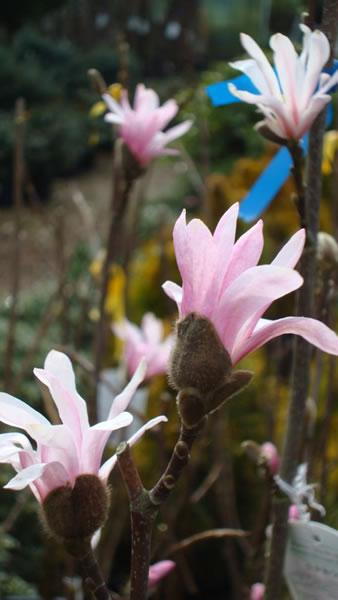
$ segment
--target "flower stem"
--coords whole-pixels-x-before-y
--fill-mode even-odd
[[[87,587],[91,591],[92,597],[98,600],[111,600],[111,595],[105,583],[96,559],[90,546],[89,546],[86,553],[78,558],[78,563],[81,574]]]
[[[115,150],[113,174],[113,191],[111,209],[111,219],[106,249],[106,253],[102,269],[100,298],[99,309],[99,320],[97,326],[95,340],[95,388],[94,401],[89,408],[89,416],[90,422],[96,422],[96,401],[101,369],[107,342],[107,317],[105,309],[111,266],[116,259],[121,239],[121,230],[125,214],[127,210],[129,197],[135,177],[127,173],[123,167],[123,154],[122,139],[117,139],[115,146]]]
[[[151,554],[151,544],[153,524],[157,515],[160,505],[165,502],[179,479],[181,474],[189,460],[189,451],[204,425],[204,418],[197,426],[188,429],[182,423],[180,434],[166,469],[154,487],[149,491],[144,488],[135,464],[132,458],[129,446],[125,443],[120,444],[117,450],[118,464],[129,495],[131,514],[132,552],[131,561],[131,581],[130,600],[145,600],[147,596],[149,569]]]
[[[297,307],[297,313],[309,317],[313,316],[314,308],[314,297],[316,273],[316,254],[317,236],[319,224],[319,211],[321,192],[321,174],[322,144],[325,127],[325,110],[316,120],[310,131],[309,138],[309,154],[307,168],[307,178],[305,192],[302,185],[301,162],[298,150],[291,149],[294,161],[294,175],[298,196],[297,206],[300,214],[301,225],[306,226],[307,232],[306,248],[301,261],[300,270],[304,278],[304,284],[298,296]],[[310,374],[311,346],[301,338],[296,337],[294,344],[293,367],[291,393],[286,432],[281,460],[280,478],[289,483],[292,481],[301,458],[302,445],[304,434],[304,421]],[[267,565],[265,580],[266,585],[265,600],[279,600],[281,592],[283,567],[287,538],[287,521],[289,500],[277,493],[273,502],[273,528],[269,559]],[[324,33],[329,34],[329,38],[332,43],[336,36],[332,33],[333,22],[337,28],[338,14],[338,0],[324,0],[322,28]]]

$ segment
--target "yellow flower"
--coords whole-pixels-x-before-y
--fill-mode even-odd
[[[322,171],[324,175],[328,175],[332,173],[333,167],[334,162],[336,153],[338,153],[338,131],[332,130],[325,133],[324,137],[323,146],[323,150]]]
[[[92,118],[98,118],[106,112],[107,108],[105,101],[99,101],[92,106],[89,112],[89,116]],[[115,83],[110,85],[107,89],[107,93],[114,99],[119,102],[121,98],[122,88],[121,84]]]

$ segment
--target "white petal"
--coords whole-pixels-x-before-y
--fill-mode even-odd
[[[112,419],[118,415],[126,409],[140,383],[144,380],[147,368],[147,363],[143,358],[139,364],[132,378],[128,384],[125,388],[120,394],[116,396],[114,400],[107,419]]]

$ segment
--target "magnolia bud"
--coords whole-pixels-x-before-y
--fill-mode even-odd
[[[330,269],[336,269],[338,264],[338,245],[335,239],[329,234],[325,232],[319,232],[317,238],[317,259],[320,265],[324,270]]]
[[[265,588],[264,584],[260,583],[255,583],[255,584],[251,586],[250,595],[250,600],[263,600],[264,598]]]
[[[177,323],[176,332],[176,339],[169,366],[169,380],[173,387],[181,392],[178,401],[180,414],[190,422],[190,427],[197,423],[202,417],[202,406],[205,415],[218,409],[223,403],[249,383],[252,377],[252,373],[245,371],[232,371],[232,365],[230,357],[223,345],[212,323],[206,318],[195,313],[191,313]],[[186,401],[186,407],[182,405]]]
[[[83,540],[90,539],[97,529],[102,526],[106,518],[108,507],[108,494],[107,489],[96,475],[88,474],[77,476],[73,489],[69,486],[62,486],[55,489],[50,492],[43,503],[43,516],[48,527],[53,535],[64,540],[69,550],[72,542],[80,544]]]
[[[191,313],[177,323],[176,332],[176,342],[173,350],[169,367],[169,375],[170,381],[174,388],[180,390],[191,388],[197,390],[203,400],[206,394],[220,386],[224,380],[225,374],[231,374],[231,360],[220,339],[213,325],[207,318],[200,316],[195,313]]]
[[[273,476],[277,474],[279,469],[280,464],[280,460],[279,456],[278,451],[275,445],[270,442],[266,442],[261,445],[260,452],[262,458],[270,474]]]
[[[162,560],[150,566],[149,570],[148,589],[154,588],[157,584],[173,570],[176,566],[175,562],[170,560]]]
[[[298,505],[292,504],[289,508],[288,514],[288,518],[289,520],[293,520],[295,521],[300,520],[301,516],[301,514],[297,506]]]

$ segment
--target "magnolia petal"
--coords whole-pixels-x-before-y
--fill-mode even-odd
[[[228,268],[223,282],[222,291],[243,272],[249,268],[257,265],[262,252],[264,243],[263,232],[263,222],[260,220],[238,239],[231,252]]]
[[[254,326],[262,314],[273,301],[293,291],[302,285],[303,279],[298,273],[289,268],[267,265],[262,265],[245,270],[227,289],[222,296],[218,310],[215,325],[222,341],[230,354],[237,343],[237,336],[243,339]]]
[[[317,87],[320,76],[323,68],[326,64],[330,55],[330,45],[326,36],[321,31],[318,30],[311,32],[308,42],[308,58],[306,68],[306,75],[301,93],[302,107],[306,106],[310,98],[314,93]]]
[[[146,431],[154,427],[162,422],[166,422],[169,420],[164,416],[159,416],[150,420],[146,423],[132,436],[127,440],[128,445],[131,446],[135,444],[143,435]],[[113,468],[116,464],[117,460],[116,454],[111,457],[111,458],[104,462],[99,471],[99,477],[105,482],[108,478]]]
[[[4,487],[5,489],[20,490],[24,489],[27,485],[34,486],[33,489],[38,500],[43,501],[46,495],[53,489],[67,484],[68,480],[68,476],[62,465],[57,462],[47,464],[43,463],[33,464],[23,469],[8,482]],[[36,494],[35,482],[39,484],[38,489],[40,493]],[[42,480],[39,482],[36,480]]]
[[[209,303],[206,296],[210,293],[216,283],[218,287],[217,281],[213,278],[216,265],[217,255],[217,248],[212,235],[207,226],[200,219],[192,219],[186,227],[187,231],[188,241],[189,253],[182,257],[185,262],[185,269],[189,274],[189,278],[183,279],[183,298],[181,307],[183,316],[193,311],[208,315]]]
[[[302,114],[301,119],[296,135],[298,137],[302,137],[310,128],[314,120],[318,115],[331,100],[331,97],[328,95],[316,95],[311,98],[307,107]]]
[[[241,33],[240,38],[243,47],[247,52],[255,61],[260,69],[265,79],[266,85],[268,89],[270,94],[276,95],[280,95],[280,91],[278,81],[273,69],[266,57],[264,53],[255,41],[255,40],[245,33]]]
[[[122,117],[111,112],[110,112],[106,114],[105,113],[104,119],[106,122],[119,125],[123,123],[123,119]]]
[[[177,125],[172,127],[166,131],[164,133],[164,142],[165,144],[169,143],[178,138],[184,135],[191,127],[193,123],[193,121],[191,120],[187,120]]]
[[[278,77],[282,90],[283,97],[286,104],[290,106],[293,124],[296,124],[299,116],[298,103],[297,104],[298,83],[303,83],[297,81],[297,66],[298,56],[292,43],[288,37],[279,33],[275,33],[270,39],[270,46],[274,52],[274,60],[278,73]]]
[[[105,421],[100,422],[95,425],[91,427],[91,431],[107,431],[111,432],[116,430],[120,428],[129,426],[133,420],[132,414],[128,412],[122,412],[115,417]]]
[[[298,262],[303,251],[306,238],[306,233],[305,229],[301,229],[295,233],[285,245],[284,245],[271,264],[278,266],[285,267],[294,268]]]
[[[24,449],[31,449],[31,444],[29,440],[24,434],[15,432],[11,432],[9,433],[4,433],[0,434],[0,449],[4,446],[10,445],[14,445],[16,444],[20,446]]]
[[[24,402],[9,394],[0,391],[0,420],[6,424],[24,429],[31,424],[37,424],[50,425],[49,421],[44,416]]]
[[[102,96],[106,103],[110,111],[111,111],[117,115],[121,120],[122,121],[124,120],[123,111],[120,104],[110,95],[110,94],[106,93]]]
[[[74,433],[77,445],[81,443],[83,432],[87,430],[89,426],[88,421],[87,409],[84,401],[74,389],[66,387],[61,380],[51,372],[44,369],[40,369],[34,368],[34,375],[45,385],[47,386],[56,405],[62,422],[70,428]],[[64,382],[69,384],[69,379]]]
[[[155,345],[160,343],[162,339],[163,335],[163,326],[161,320],[156,318],[153,313],[146,313],[143,317],[141,326],[142,332],[143,330],[144,337],[147,343]]]
[[[264,320],[264,325],[257,328],[249,338],[238,344],[234,350],[232,357],[233,363],[236,363],[247,354],[260,347],[272,339],[281,335],[288,334],[294,334],[299,335],[309,342],[323,351],[334,355],[338,355],[338,336],[322,322],[314,319],[303,317],[287,317],[273,321]]]
[[[167,296],[176,302],[179,310],[180,312],[181,302],[182,304],[183,292],[182,287],[181,287],[175,283],[170,281],[166,281],[162,286],[163,289]]]
[[[142,359],[139,364],[133,376],[128,384],[121,393],[116,396],[113,402],[109,413],[108,418],[110,420],[116,417],[125,410],[128,406],[136,390],[141,383],[144,379],[146,373],[147,367],[146,359]]]

